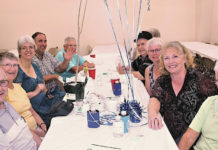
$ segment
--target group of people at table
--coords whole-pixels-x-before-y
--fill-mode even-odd
[[[47,120],[51,106],[57,102],[62,100],[65,95],[65,92],[61,91],[57,81],[60,74],[63,78],[74,76],[77,68],[76,67],[77,58],[79,58],[79,71],[83,70],[83,67],[95,67],[94,63],[90,63],[76,54],[76,47],[77,47],[75,38],[71,37],[64,38],[64,49],[59,52],[56,57],[54,57],[46,51],[47,43],[46,35],[43,33],[37,32],[30,36],[28,35],[20,37],[18,41],[18,47],[19,59],[13,54],[9,52],[4,52],[0,53],[0,140],[0,149],[33,150],[38,148],[47,131]]]
[[[173,138],[178,145],[179,149],[187,149],[191,148],[198,149],[218,149],[218,113],[218,83],[216,82],[218,78],[218,64],[215,68],[216,73],[215,77],[207,72],[195,70],[192,53],[178,41],[168,42],[164,44],[160,37],[158,30],[141,31],[136,40],[137,48],[139,55],[129,66],[117,65],[117,71],[121,74],[126,73],[132,70],[132,74],[144,83],[146,89],[150,96],[148,107],[148,123],[149,127],[155,130],[160,129],[163,125],[162,117]],[[51,106],[57,102],[62,100],[66,93],[61,91],[57,81],[60,75],[65,80],[75,75],[76,71],[77,57],[79,60],[78,71],[82,71],[84,67],[95,68],[95,64],[89,62],[76,54],[76,40],[72,37],[65,38],[63,49],[54,57],[46,51],[47,43],[46,34],[39,32],[35,32],[31,37],[27,35],[19,38],[18,45],[19,59],[14,54],[7,52],[0,53],[0,149],[37,149],[42,141],[43,137],[46,135],[47,129],[46,122]]]
[[[182,150],[188,149],[205,150],[212,150],[218,149],[218,95],[217,97],[218,91],[218,62],[214,69],[216,75],[211,74],[208,72],[196,69],[195,67],[193,54],[184,46],[180,42],[176,41],[168,42],[164,44],[160,37],[160,34],[158,30],[153,30],[153,32],[142,31],[138,36],[137,41],[137,49],[140,55],[128,66],[124,66],[118,63],[117,70],[120,74],[130,71],[130,66],[132,69],[132,74],[144,83],[147,90],[150,96],[148,107],[148,123],[149,127],[155,130],[160,129],[163,125],[162,117],[173,138],[178,145],[178,148]]]

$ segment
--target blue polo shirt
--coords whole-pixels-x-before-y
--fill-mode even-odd
[[[86,60],[80,56],[79,56],[76,54],[75,54],[70,61],[68,66],[65,72],[61,73],[57,73],[56,71],[56,73],[62,76],[62,77],[65,82],[67,77],[68,78],[75,76],[75,74],[68,71],[72,68],[72,67],[77,65],[77,55],[79,58],[79,66],[81,66]],[[57,53],[56,58],[61,62],[65,61],[64,60],[63,53],[66,53],[64,49],[61,50]]]

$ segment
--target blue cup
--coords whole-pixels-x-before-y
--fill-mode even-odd
[[[115,96],[120,96],[121,94],[121,83],[119,82],[115,82],[113,85],[113,92]]]
[[[87,115],[88,127],[91,128],[98,128],[100,126],[99,115],[99,111],[97,110],[95,111],[87,111]]]
[[[132,109],[130,113],[130,121],[133,123],[138,123],[142,120],[139,120],[142,118],[142,114],[141,111],[133,107],[132,108]],[[133,110],[134,110],[134,111],[133,112]],[[140,118],[139,119],[139,117],[140,117]]]

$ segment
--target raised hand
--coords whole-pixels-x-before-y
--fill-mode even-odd
[[[70,61],[75,54],[76,52],[76,50],[73,50],[73,48],[69,46],[68,47],[66,50],[66,53],[63,53],[63,56],[65,60]]]
[[[93,63],[88,63],[88,68],[94,68],[95,66],[95,64]]]

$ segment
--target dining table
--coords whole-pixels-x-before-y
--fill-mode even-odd
[[[50,127],[39,148],[39,150],[108,150],[112,149],[129,150],[177,150],[178,148],[163,120],[163,127],[158,130],[154,130],[148,127],[147,112],[147,107],[149,100],[149,96],[142,81],[134,77],[131,72],[123,74],[119,74],[116,69],[116,67],[120,62],[128,66],[129,61],[125,51],[124,47],[120,46],[120,54],[117,45],[99,45],[94,48],[91,54],[83,57],[88,61],[95,63],[95,78],[89,77],[89,72],[82,71],[78,74],[77,79],[78,81],[83,82],[85,78],[89,78],[84,90],[84,98],[75,101],[73,111],[66,116],[56,117],[52,119]],[[139,104],[142,111],[141,122],[135,123],[128,120],[128,132],[119,137],[115,136],[114,123],[115,119],[120,113],[120,105],[125,102],[130,102],[134,100]],[[91,107],[97,109],[99,113],[99,127],[91,128],[88,125],[89,120],[87,116]],[[115,96],[111,82],[114,79],[118,80],[121,86],[121,94]],[[68,93],[66,95],[64,100],[74,97]],[[76,77],[73,77],[66,82],[74,81]]]

